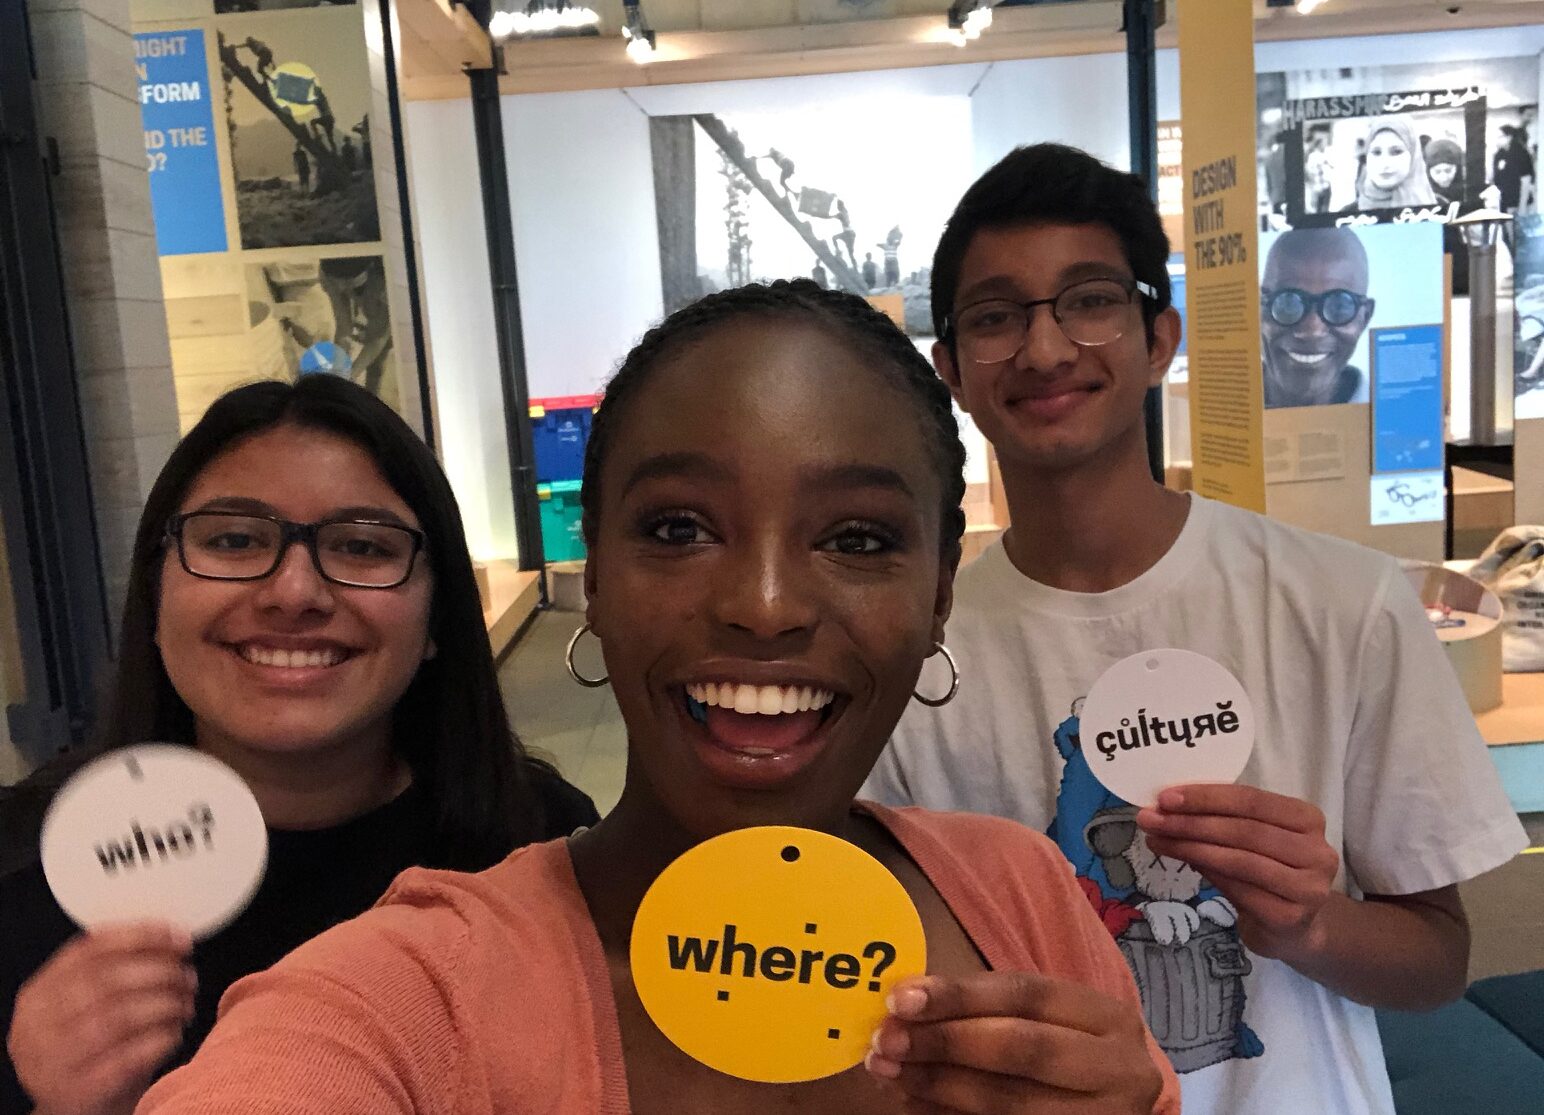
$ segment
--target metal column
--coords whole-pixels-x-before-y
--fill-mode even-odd
[[[414,357],[420,397],[420,411],[424,440],[431,450],[436,448],[437,435],[434,426],[434,410],[431,404],[432,394],[419,279],[416,238],[409,187],[409,172],[406,161],[404,129],[397,75],[396,49],[392,24],[392,0],[379,0],[379,13],[382,33],[384,68],[394,164],[398,188],[397,201],[401,220],[408,299],[414,347]]]
[[[496,69],[468,71],[489,255],[496,336],[503,393],[512,492],[521,570],[544,570],[543,543],[535,469],[534,447],[528,415],[530,398],[524,347],[512,219],[500,106],[499,75]],[[490,15],[487,0],[481,0],[470,8],[485,28]],[[545,576],[540,583],[542,606],[548,604]]]
[[[19,653],[24,694],[9,694],[9,734],[29,760],[39,763],[85,739],[93,716],[98,677],[109,657],[109,624],[49,179],[57,158],[50,140],[39,134],[33,103],[30,47],[25,5],[0,3],[0,511],[15,620],[15,642],[6,649]]]
[[[1124,0],[1123,26],[1127,47],[1130,159],[1131,171],[1144,179],[1155,202],[1158,190],[1155,31],[1165,18],[1163,0]],[[1164,437],[1161,387],[1148,390],[1144,407],[1144,416],[1149,464],[1152,475],[1160,484],[1164,482]]]

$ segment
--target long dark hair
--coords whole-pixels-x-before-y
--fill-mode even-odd
[[[435,829],[433,866],[475,870],[495,863],[516,847],[544,836],[544,819],[532,778],[552,769],[526,754],[509,725],[497,681],[474,574],[455,497],[434,455],[399,416],[367,391],[333,375],[307,375],[292,384],[270,380],[234,389],[217,400],[174,450],[148,496],[134,543],[113,686],[96,731],[93,752],[150,740],[190,744],[194,741],[194,715],[171,684],[154,641],[166,526],[195,479],[214,458],[245,438],[285,423],[342,437],[363,448],[419,520],[435,578],[429,628],[439,653],[422,664],[394,710],[393,745],[412,769],[415,783],[429,798]]]

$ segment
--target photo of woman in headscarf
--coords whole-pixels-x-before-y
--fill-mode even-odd
[[[1448,138],[1436,138],[1426,144],[1424,154],[1428,179],[1438,204],[1445,209],[1456,203],[1462,203],[1465,197],[1464,152],[1458,143]]]
[[[1375,118],[1369,122],[1365,155],[1365,166],[1358,183],[1356,210],[1361,211],[1396,209],[1437,205],[1437,199],[1427,175],[1426,163],[1420,143],[1411,124],[1406,118],[1392,115]]]

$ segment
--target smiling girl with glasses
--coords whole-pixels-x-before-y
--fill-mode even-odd
[[[270,828],[267,876],[244,915],[196,948],[172,927],[149,923],[77,933],[55,903],[36,864],[0,882],[0,1031],[9,1033],[9,1056],[0,1056],[0,1110],[109,1114],[130,1110],[151,1079],[191,1056],[214,1025],[216,1006],[228,985],[273,963],[305,940],[366,910],[400,871],[416,865],[479,870],[527,842],[565,834],[596,819],[589,800],[521,748],[507,722],[455,499],[432,453],[386,404],[342,379],[317,375],[239,388],[217,401],[172,454],[145,503],[131,564],[113,695],[97,729],[97,747],[43,772],[22,793],[45,805],[49,789],[98,751],[152,740],[179,743],[217,756],[248,781]]]

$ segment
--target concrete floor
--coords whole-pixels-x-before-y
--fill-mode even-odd
[[[623,786],[626,763],[626,736],[620,713],[608,687],[585,689],[570,679],[563,662],[568,639],[583,623],[582,614],[552,610],[539,613],[499,668],[500,686],[515,729],[525,745],[554,762],[563,775],[590,795],[603,815],[615,805]],[[604,674],[596,640],[587,636],[576,650],[576,662],[587,676],[598,677]]]
[[[501,686],[517,731],[526,744],[552,759],[567,778],[591,795],[602,815],[615,805],[623,787],[626,764],[626,734],[609,688],[583,689],[569,678],[562,662],[567,640],[583,621],[579,613],[551,611],[539,614],[500,668]],[[1472,929],[1470,980],[1544,968],[1544,813],[1524,818],[1537,854],[1527,854],[1461,887]],[[590,676],[599,676],[601,669],[595,641],[587,636],[580,644],[579,667]]]

